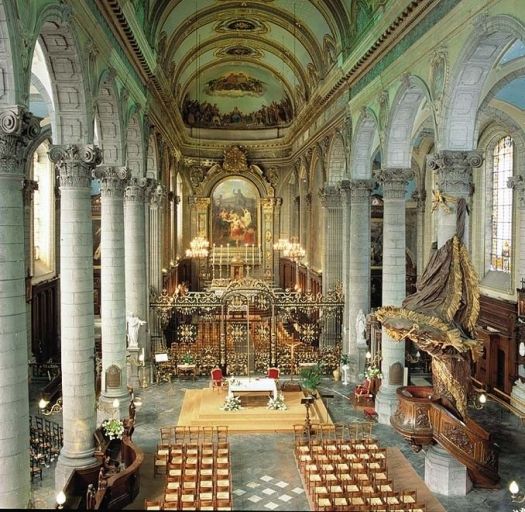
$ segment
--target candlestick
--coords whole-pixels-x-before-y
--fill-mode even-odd
[[[230,261],[229,255],[230,257],[230,253],[229,249],[230,247],[228,242],[227,247],[227,254],[226,259],[227,261],[226,262],[228,266]]]
[[[220,247],[219,258],[219,266],[222,266],[222,252],[223,246],[222,243]]]
[[[252,267],[254,267],[255,263],[255,251],[254,244],[252,244]]]
[[[258,258],[260,263],[262,263],[261,254],[261,249],[259,245],[258,248]]]
[[[216,265],[215,264],[215,244],[213,244],[212,261],[212,266]]]
[[[248,265],[248,245],[246,242],[245,247],[245,257],[246,265]]]

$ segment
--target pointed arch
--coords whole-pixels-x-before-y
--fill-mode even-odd
[[[139,119],[139,114],[136,109],[130,116],[127,128],[126,139],[126,164],[134,177],[143,177],[144,173],[144,163],[142,142],[143,140],[141,126]]]
[[[346,159],[344,139],[340,133],[336,133],[332,138],[329,148],[327,163],[328,161],[327,180],[329,184],[335,185],[341,182],[344,178],[346,174]]]

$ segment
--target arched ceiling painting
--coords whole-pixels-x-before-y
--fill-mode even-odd
[[[150,2],[152,34],[183,118],[185,125],[218,128],[254,128],[289,125],[314,92],[320,82],[337,62],[349,36],[349,6],[345,0],[260,0],[242,1],[220,0],[159,0]]]

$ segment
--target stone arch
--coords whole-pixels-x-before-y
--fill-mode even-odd
[[[525,40],[525,28],[522,23],[508,15],[498,15],[490,18],[481,17],[460,55],[456,63],[449,88],[448,101],[444,106],[444,116],[441,128],[441,135],[438,139],[439,149],[462,150],[470,150],[475,149],[477,135],[475,131],[480,95],[490,70],[500,55],[503,48],[513,39],[520,39]]]
[[[148,139],[148,145],[146,161],[146,177],[157,180],[159,179],[159,159],[157,139],[155,133],[151,133]]]
[[[106,70],[100,77],[96,100],[96,108],[99,130],[99,141],[103,154],[103,163],[110,165],[122,165],[124,162],[122,147],[122,116],[119,106],[115,80],[115,74],[110,70]]]
[[[346,161],[345,146],[343,138],[341,134],[337,133],[332,138],[328,153],[328,160],[327,158],[328,166],[327,173],[328,183],[335,185],[339,183],[343,180],[346,173]]]
[[[371,109],[365,108],[357,123],[352,143],[351,165],[350,166],[351,179],[371,179],[371,160],[374,146],[374,142],[378,137],[379,133],[378,128],[378,121],[375,115]]]
[[[515,79],[525,76],[525,67],[522,67],[507,74],[496,82],[485,96],[482,101],[478,109],[478,113],[479,112],[483,111],[495,97],[502,88],[509,84]],[[478,131],[476,128],[476,134]]]
[[[16,48],[17,44],[22,47],[23,43],[21,38],[17,29],[18,20],[15,19],[10,2],[0,1],[0,68],[3,76],[3,80],[0,84],[0,103],[3,107],[12,106],[18,103],[23,103],[19,97],[21,87],[17,82],[16,77],[20,75],[20,69],[22,64],[18,59],[14,59],[13,55],[17,53],[17,50],[21,52],[21,48]]]
[[[308,239],[308,248],[307,258],[312,266],[317,269],[321,269],[323,265],[324,237],[324,210],[321,204],[320,193],[324,186],[326,179],[324,171],[323,160],[318,152],[313,155],[311,165],[310,196],[311,197],[310,216]]]
[[[414,124],[417,112],[425,100],[430,101],[430,94],[427,86],[419,77],[413,76],[409,76],[404,79],[395,96],[390,113],[389,120],[386,130],[384,158],[384,163],[385,167],[411,168],[412,141],[412,133],[414,129]]]
[[[69,20],[71,9],[66,6],[59,7],[54,6],[44,9],[40,15],[37,33],[50,77],[54,105],[55,109],[54,124],[52,128],[54,144],[74,144],[91,142],[93,137],[93,123],[91,117],[88,113],[87,100],[89,93],[78,46],[73,28]]]
[[[129,168],[133,177],[143,177],[143,153],[142,140],[143,142],[141,127],[139,120],[139,114],[136,109],[129,117],[126,140],[126,164]]]

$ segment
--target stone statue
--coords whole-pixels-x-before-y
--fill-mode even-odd
[[[86,493],[86,510],[94,510],[96,502],[95,491],[94,486],[91,482],[88,486]]]
[[[366,319],[364,313],[362,309],[360,309],[357,314],[356,319],[356,335],[357,343],[366,344],[366,335],[365,331],[366,327]]]
[[[128,345],[128,349],[133,349],[138,348],[138,335],[140,326],[146,324],[146,321],[142,320],[134,313],[130,313],[127,319],[127,331]]]

